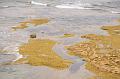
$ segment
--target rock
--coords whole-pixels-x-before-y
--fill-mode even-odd
[[[31,33],[30,38],[36,38],[36,34],[32,34]]]

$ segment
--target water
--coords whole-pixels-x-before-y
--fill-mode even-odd
[[[67,54],[67,50],[64,49],[64,46],[71,45],[78,42],[85,40],[85,39],[80,38],[81,35],[86,34],[97,34],[104,35],[108,34],[104,31],[99,29],[101,26],[106,25],[110,25],[117,24],[116,20],[120,18],[120,0],[0,0],[0,50],[6,50],[4,49],[10,50],[0,54],[0,78],[3,79],[32,79],[82,79],[86,79],[91,76],[95,74],[85,69],[84,64],[86,63],[80,58],[75,56],[71,56]],[[55,46],[53,49],[58,55],[65,59],[68,59],[74,62],[68,69],[58,71],[58,70],[42,66],[39,67],[27,65],[9,65],[4,63],[12,62],[11,61],[16,59],[17,58],[15,57],[20,55],[14,53],[18,53],[18,49],[17,49],[21,44],[26,43],[29,38],[29,36],[32,32],[36,33],[38,38],[49,38],[59,42],[61,42],[61,44]],[[50,20],[49,24],[42,25],[39,27],[32,27],[32,26],[28,28],[14,32],[11,29],[11,27],[29,18],[49,18]],[[75,34],[75,37],[65,38],[58,38],[66,33]]]
[[[112,13],[120,14],[120,10],[119,12],[120,8],[120,4],[119,6],[120,2],[119,0],[99,0],[101,1],[97,0],[91,0],[93,1],[89,0],[34,0],[30,2],[33,4],[38,5],[48,6],[52,6],[58,8],[74,9],[88,9],[97,10],[106,11]]]

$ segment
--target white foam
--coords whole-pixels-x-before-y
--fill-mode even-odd
[[[8,8],[10,6],[1,6],[4,8]]]
[[[111,11],[111,13],[116,14],[120,14],[120,12],[115,11]]]
[[[4,48],[3,50],[6,51],[6,50],[10,52],[17,51],[18,51],[19,44],[14,44],[16,45],[10,45]]]
[[[61,5],[54,6],[57,8],[61,8],[72,9],[92,9],[90,8],[85,8],[90,6],[87,4],[63,4]]]
[[[12,61],[14,62],[24,57],[22,56],[24,55],[19,54],[19,52],[15,51],[14,52],[10,53],[12,52],[8,53],[5,54],[7,54],[11,55],[9,54],[13,55],[17,56],[15,57],[17,58]]]
[[[39,5],[46,6],[48,5],[43,3],[32,1],[31,0],[31,4]]]
[[[13,62],[18,60],[24,57],[20,54],[19,54],[18,50],[19,52],[18,46],[19,48],[19,44],[15,44],[17,45],[12,45],[4,48],[4,50],[5,50],[9,51],[5,54],[12,54],[16,56],[16,58],[17,59],[13,60]]]
[[[13,54],[17,57],[16,58],[15,60],[12,61],[16,61],[24,57],[22,56],[24,55],[22,55],[17,52]]]

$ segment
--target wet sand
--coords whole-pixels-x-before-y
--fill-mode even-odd
[[[64,79],[88,79],[88,78],[96,76],[96,74],[92,72],[92,70],[85,68],[85,62],[82,58],[75,56],[73,56],[69,55],[67,49],[64,48],[67,46],[72,45],[80,42],[86,40],[85,38],[80,38],[81,35],[87,34],[108,35],[108,33],[107,32],[100,29],[102,25],[108,25],[118,24],[113,20],[119,19],[120,17],[118,14],[111,14],[106,12],[89,10],[85,10],[67,9],[60,9],[51,7],[39,6],[33,5],[26,1],[26,2],[23,1],[19,2],[19,1],[16,3],[17,2],[8,2],[4,4],[9,5],[8,7],[6,6],[0,8],[0,38],[1,36],[0,43],[0,50],[5,51],[4,54],[2,51],[0,54],[1,61],[0,62],[0,78],[5,79],[35,79]],[[59,43],[51,48],[58,57],[59,55],[62,61],[67,60],[72,61],[72,65],[71,63],[68,68],[68,65],[67,68],[60,70],[56,68],[47,65],[39,66],[30,65],[30,63],[18,63],[17,65],[13,64],[13,61],[17,59],[20,55],[19,47],[24,46],[24,44],[29,44],[30,35],[34,33],[35,33],[37,37],[37,39],[47,39],[55,41]],[[49,22],[45,22],[45,24],[38,24],[37,27],[34,27],[34,23],[32,24],[29,22],[27,22],[27,28],[22,29],[18,29],[15,31],[13,31],[13,26],[17,26],[18,24],[22,22],[23,23],[30,20],[31,19],[41,19],[44,18],[48,18]],[[10,6],[14,4],[14,3],[17,4],[14,6]],[[10,62],[11,63],[6,63],[6,62]],[[20,53],[23,54],[23,52]]]
[[[104,79],[108,78],[115,79],[119,79],[120,71],[120,50],[119,52],[120,44],[119,42],[120,38],[119,33],[120,25],[115,25],[117,26],[105,26],[101,27],[101,28],[109,33],[110,34],[106,36],[102,35],[98,35],[92,34],[82,35],[81,38],[85,38],[90,40],[86,41],[84,41],[80,43],[76,44],[72,46],[69,46],[67,49],[69,50],[69,54],[81,57],[82,58],[90,64],[90,67],[88,64],[87,67],[88,69],[92,70],[98,74],[98,77],[99,79],[99,76]],[[102,74],[103,72],[105,73],[106,71],[106,75]],[[101,73],[100,75],[98,72],[98,71]],[[93,77],[96,79],[97,77]],[[97,68],[94,68],[95,67]]]

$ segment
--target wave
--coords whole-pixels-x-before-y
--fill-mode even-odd
[[[39,2],[31,1],[31,4],[38,5],[47,6],[48,5],[53,7],[60,8],[73,9],[90,9],[94,7],[90,4],[88,3],[79,3],[81,2],[77,3],[71,3],[61,4],[63,3],[58,4],[54,4],[50,3],[52,4],[48,3],[50,4],[44,3]]]
[[[47,4],[41,3],[39,2],[31,1],[31,4],[38,5],[47,6]]]
[[[47,0],[48,1],[44,1],[41,3],[42,2],[31,1],[31,4],[45,6],[49,7],[53,7],[63,9],[86,9],[100,11],[104,12],[102,11],[109,12],[115,14],[120,14],[120,11],[111,11],[109,10],[116,8],[114,6],[109,4],[109,5],[106,3],[98,2],[100,3],[87,3],[86,1],[86,3],[79,1],[73,1],[75,2],[71,1],[72,2],[67,1],[63,2],[59,1],[51,1],[51,2]]]
[[[68,9],[66,8],[73,9],[92,9],[93,7],[89,4],[64,4],[55,6],[57,8],[65,8]]]
[[[120,12],[116,11],[111,11],[111,13],[116,14],[120,14]]]

